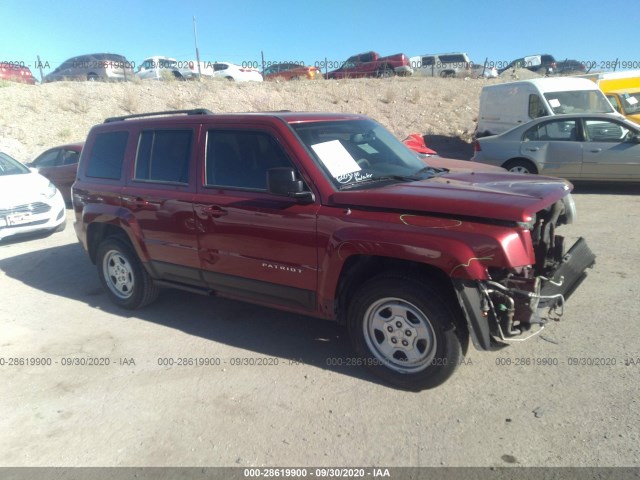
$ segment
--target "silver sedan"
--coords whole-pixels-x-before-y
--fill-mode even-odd
[[[473,161],[504,167],[511,172],[538,174],[536,173],[576,180],[605,181],[640,181],[640,130],[638,125],[613,115],[603,114],[573,114],[542,117],[498,135],[476,139]]]

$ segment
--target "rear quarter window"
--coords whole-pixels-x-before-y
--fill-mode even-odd
[[[110,179],[119,180],[122,175],[122,169],[126,147],[128,139],[128,132],[124,131],[97,133],[89,158],[86,173],[87,177]]]

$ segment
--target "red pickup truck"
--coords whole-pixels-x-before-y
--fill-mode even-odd
[[[401,53],[384,57],[380,57],[378,53],[371,51],[351,56],[337,69],[327,73],[327,79],[361,78],[364,77],[387,77],[396,75],[403,76],[407,76],[412,74],[412,70],[409,59],[406,55]]]
[[[567,250],[560,230],[576,217],[570,182],[555,178],[494,171],[451,171],[427,165],[381,125],[364,116],[335,113],[275,112],[215,115],[205,109],[111,118],[91,130],[82,152],[73,194],[76,234],[88,253],[111,300],[122,308],[137,309],[157,299],[160,287],[171,287],[208,295],[217,295],[334,321],[347,327],[358,355],[350,364],[366,366],[390,384],[415,391],[443,383],[455,370],[470,342],[479,350],[493,350],[538,334],[548,321],[561,316],[565,302],[582,281],[595,258],[582,238]]]

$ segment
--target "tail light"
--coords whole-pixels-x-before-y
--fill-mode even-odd
[[[474,152],[478,152],[482,151],[481,146],[478,140],[477,139],[474,143]]]

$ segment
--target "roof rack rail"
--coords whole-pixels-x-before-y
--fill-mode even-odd
[[[177,110],[154,112],[139,114],[125,115],[127,116],[110,117],[105,119],[104,123],[108,123],[130,119],[146,117],[153,116],[157,116],[178,114],[197,115],[211,115],[215,113],[207,109],[201,108],[197,109]]]

